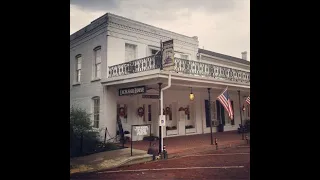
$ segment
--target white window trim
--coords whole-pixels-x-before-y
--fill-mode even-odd
[[[187,56],[187,59],[185,60],[191,60],[189,58],[189,54],[181,53],[180,54],[180,58],[183,59],[185,59],[181,56]]]
[[[102,50],[101,46],[98,46],[94,48],[93,51],[93,63],[92,67],[93,65],[92,70],[92,81],[90,82],[101,80],[102,72],[102,57],[101,52],[102,54]],[[97,70],[96,67],[97,66],[96,59],[96,53],[99,49],[100,51],[100,63],[98,63],[100,66],[100,77],[96,76],[97,72],[95,71]]]
[[[151,56],[152,54],[152,50],[160,51],[160,47],[153,46],[149,45],[147,48],[147,54],[146,52],[147,56]]]
[[[74,66],[75,68],[74,81],[73,85],[77,85],[81,84],[81,79],[82,73],[81,75],[83,58],[82,54],[79,54],[75,56],[75,66]],[[78,62],[80,57],[81,59],[80,65],[81,67],[79,70],[78,67]],[[78,71],[80,71],[80,77],[78,82],[78,80]]]
[[[125,42],[125,51],[124,58],[125,62],[129,62],[133,60],[137,59],[138,55],[138,45],[134,44],[130,42]],[[134,56],[136,56],[132,59],[128,60],[126,60],[126,46],[129,45],[136,47],[135,48]]]
[[[101,116],[100,108],[101,104],[101,100],[99,96],[96,96],[92,98],[92,121],[93,129],[99,129],[100,127],[100,121],[101,123],[100,118],[101,120],[100,114]],[[94,119],[95,115],[94,106],[95,108],[95,102],[94,102],[97,98],[99,101],[99,109],[98,113],[99,117],[98,123],[98,127],[95,127],[94,125],[96,120]]]

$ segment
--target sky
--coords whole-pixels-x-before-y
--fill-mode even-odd
[[[250,0],[70,0],[70,35],[91,23],[92,21],[106,13],[111,13],[171,31],[188,36],[198,36],[199,43],[199,47],[216,52],[236,57],[241,58],[241,52],[245,51],[249,52],[247,58],[250,62]]]

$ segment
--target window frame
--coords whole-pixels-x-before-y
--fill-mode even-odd
[[[82,64],[83,58],[81,54],[79,54],[75,56],[76,61],[75,66],[75,83],[80,83],[81,81],[81,76]],[[78,65],[80,64],[80,66]],[[80,63],[79,62],[80,60]]]
[[[97,129],[98,129],[100,124],[99,125],[100,119],[100,97],[98,96],[96,96],[92,98],[92,103],[93,111],[92,115],[93,113],[93,127]],[[98,119],[95,118],[98,117]],[[95,102],[98,101],[97,103]],[[96,109],[97,108],[99,109]]]
[[[93,79],[101,79],[101,66],[102,62],[101,49],[102,49],[101,46],[98,46],[93,49],[94,53],[93,66]],[[99,52],[100,60],[101,61],[97,62],[97,52]],[[99,68],[99,74],[98,71],[98,66]]]
[[[138,47],[137,49],[138,46],[134,44],[130,43],[125,43],[125,62],[129,62],[133,60],[137,59],[137,51]],[[127,46],[129,46],[130,48],[130,46],[134,47],[134,54],[133,52],[134,57],[132,59],[126,58],[128,57],[127,54],[128,50],[127,52]]]

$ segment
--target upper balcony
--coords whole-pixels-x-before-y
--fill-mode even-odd
[[[227,67],[220,66],[212,64],[189,60],[179,58],[175,58],[175,66],[173,72],[194,76],[203,77],[207,77],[209,81],[210,79],[215,80],[238,83],[246,85],[250,85],[250,72],[235,69]],[[162,61],[160,54],[151,56],[116,65],[112,66],[109,66],[109,73],[108,78],[110,78],[128,75],[136,73],[144,72],[161,68]]]

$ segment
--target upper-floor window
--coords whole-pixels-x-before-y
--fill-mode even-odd
[[[93,103],[93,127],[95,128],[99,128],[99,121],[100,117],[99,119],[100,105],[100,98],[98,97],[94,97],[93,99],[92,97]]]
[[[158,51],[159,50],[151,49],[151,55],[155,55]]]
[[[125,60],[126,62],[129,61],[136,59],[136,52],[137,46],[135,45],[126,43],[125,46]]]
[[[184,54],[181,54],[181,59],[185,59],[188,60],[188,55]]]
[[[82,56],[81,55],[77,55],[76,58],[76,82],[80,82],[81,78],[81,70]]]
[[[101,76],[101,46],[97,47],[94,50],[94,78],[100,78]]]

